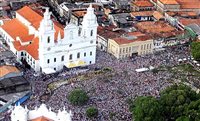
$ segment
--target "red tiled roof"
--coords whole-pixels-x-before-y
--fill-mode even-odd
[[[119,45],[133,43],[131,42],[141,41],[145,41],[150,39],[150,37],[148,36],[143,36],[139,37],[135,38],[137,39],[132,39],[130,40],[123,37],[114,38],[113,40]]]
[[[169,5],[179,5],[179,3],[175,0],[159,0],[161,3]]]
[[[176,0],[180,5],[181,8],[184,9],[200,9],[200,0]]]
[[[28,6],[24,6],[24,7],[20,9],[17,11],[15,11],[19,14],[32,24],[32,26],[36,28],[37,29],[38,29],[41,21],[42,21],[43,17],[29,7]]]
[[[192,19],[184,18],[180,18],[179,21],[181,23],[185,26],[189,25],[190,24],[196,24],[200,25],[200,19]]]
[[[140,11],[136,12],[131,12],[131,16],[134,16],[132,17],[137,16],[153,16],[154,11]]]
[[[26,46],[21,45],[19,41],[14,41],[13,44],[16,50],[21,51],[23,50],[27,52],[36,60],[40,59],[39,58],[39,51],[38,53],[39,45],[39,38],[37,37],[33,39],[31,44],[25,45]]]
[[[133,4],[139,7],[153,7],[154,6],[150,1],[146,0],[140,0],[142,1],[137,1],[133,2]]]
[[[8,65],[2,65],[4,66],[0,66],[0,77],[2,77],[10,73],[19,73],[20,72],[16,67]]]
[[[28,6],[24,6],[24,7],[18,10],[17,13],[24,17],[25,19],[31,23],[33,27],[35,27],[38,31],[38,29],[40,25],[41,20],[42,22],[43,16],[39,14],[35,11],[29,7]],[[65,37],[64,36],[64,30],[62,25],[55,21],[54,22],[54,27],[56,32],[55,33],[55,39],[57,39],[58,32],[60,31],[61,35],[61,38]]]
[[[29,34],[28,29],[28,28],[17,19],[15,19],[17,18],[13,19],[9,21],[8,21],[3,25],[0,27],[5,31],[15,40],[17,36],[21,38],[23,38],[23,36],[27,36]]]

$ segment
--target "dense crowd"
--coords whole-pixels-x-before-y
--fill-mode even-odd
[[[33,76],[33,70],[25,70],[24,75],[34,86],[33,91],[33,96],[25,103],[30,109],[34,109],[35,106],[39,106],[42,102],[40,97],[46,93],[47,93],[47,85],[52,82],[59,80],[63,80],[75,77],[79,74],[89,73],[87,72],[92,71],[98,68],[108,67],[112,69],[111,73],[112,77],[101,77],[97,76],[87,80],[76,82],[66,85],[61,86],[50,94],[49,99],[45,103],[49,106],[55,111],[64,107],[68,110],[72,110],[73,114],[73,121],[84,121],[88,120],[85,114],[86,108],[91,105],[97,107],[99,111],[99,115],[96,120],[103,121],[113,120],[118,121],[131,121],[132,117],[129,111],[128,100],[136,98],[137,96],[150,95],[157,97],[159,97],[159,91],[164,89],[173,83],[169,80],[172,76],[171,72],[165,71],[160,71],[157,73],[153,73],[152,71],[148,71],[140,73],[136,72],[135,69],[152,66],[158,68],[161,66],[173,66],[179,64],[178,59],[183,58],[189,58],[188,48],[182,46],[174,48],[170,47],[165,50],[157,52],[153,54],[138,56],[128,59],[123,59],[119,60],[115,58],[111,55],[101,51],[97,51],[97,57],[96,64],[89,66],[87,68],[78,68],[69,70],[65,69],[61,72],[56,74],[49,75],[45,75]],[[90,99],[87,105],[81,107],[77,106],[72,106],[67,99],[69,92],[76,88],[81,88],[85,90],[89,95]]]

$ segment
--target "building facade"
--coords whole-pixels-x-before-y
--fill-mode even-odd
[[[65,111],[65,109],[62,111],[59,110],[58,113],[56,113],[47,108],[48,107],[44,104],[42,104],[38,109],[36,106],[34,110],[28,110],[27,107],[23,108],[23,107],[19,105],[14,107],[11,114],[11,121],[72,121],[71,116],[72,116],[71,111],[69,112]]]
[[[129,37],[127,38],[123,37],[111,39],[109,39],[108,44],[108,52],[115,56],[115,57],[119,59],[123,58],[132,57],[138,55],[142,55],[152,53],[154,48],[153,39],[151,39],[147,37],[141,36],[143,37]]]
[[[96,53],[96,46],[97,26],[98,26],[96,17],[94,11],[91,4],[88,8],[86,13],[83,19],[82,26],[78,26],[71,23],[63,27],[58,23],[51,19],[51,13],[47,7],[46,10],[43,16],[42,16],[30,8],[26,6],[16,12],[16,18],[8,22],[1,26],[0,31],[2,36],[6,41],[7,45],[9,46],[11,51],[17,56],[17,61],[26,61],[36,72],[53,73],[62,70],[65,65],[68,68],[93,64],[95,63]]]

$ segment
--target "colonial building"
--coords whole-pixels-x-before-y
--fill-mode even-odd
[[[138,1],[139,0],[132,2],[132,10],[135,11],[151,11],[155,9],[154,4],[147,0],[140,0]]]
[[[157,0],[157,10],[161,12],[172,11],[178,11],[180,8],[180,4],[175,0]]]
[[[20,106],[15,106],[13,110],[12,109],[11,117],[11,121],[72,121],[71,118],[72,115],[71,112],[69,112],[65,111],[65,109],[62,111],[59,110],[58,113],[53,112],[50,108],[48,109],[45,104],[42,104],[38,109],[36,106],[34,110],[28,110],[27,108],[23,108],[23,107],[19,105]]]
[[[115,56],[116,58],[120,58],[133,57],[133,56],[147,54],[152,53],[154,48],[153,39],[152,39],[146,35],[142,33],[138,32],[132,32],[125,36],[124,34],[124,36],[112,39],[109,39],[108,44],[108,52]]]
[[[17,56],[17,60],[20,61],[25,60],[36,72],[53,73],[62,70],[65,65],[68,68],[93,64],[95,63],[96,53],[96,46],[97,26],[98,26],[96,17],[94,11],[91,4],[88,8],[86,13],[83,19],[82,26],[77,26],[71,23],[64,27],[55,21],[51,20],[51,13],[47,7],[43,16],[37,13],[37,12],[26,6],[16,12],[16,18],[12,19],[1,26],[0,31],[2,36],[6,41],[7,45],[9,46],[11,51]]]

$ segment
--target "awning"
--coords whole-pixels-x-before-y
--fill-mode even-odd
[[[68,63],[64,65],[68,68],[72,68],[78,66],[73,62],[68,62]]]
[[[86,63],[82,60],[80,60],[76,62],[77,66],[84,66]]]
[[[54,69],[50,68],[46,68],[42,70],[45,74],[51,74],[56,72]]]

